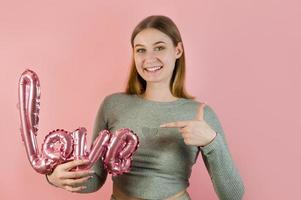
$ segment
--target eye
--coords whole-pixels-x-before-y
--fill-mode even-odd
[[[155,47],[156,52],[157,51],[160,51],[166,48],[162,46],[157,46],[159,47]]]
[[[142,53],[145,52],[145,49],[141,48],[140,48],[136,49],[137,54],[138,53]]]

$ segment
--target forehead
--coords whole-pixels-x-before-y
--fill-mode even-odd
[[[155,42],[162,41],[166,43],[172,43],[172,41],[169,36],[162,32],[156,29],[152,28],[147,28],[137,34],[133,41],[134,45],[138,44],[147,45],[151,45],[155,43]]]

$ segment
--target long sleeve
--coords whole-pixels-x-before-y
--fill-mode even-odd
[[[207,105],[205,108],[205,121],[216,131],[217,135],[215,139],[209,144],[203,147],[199,147],[201,151],[204,162],[209,174],[213,184],[215,190],[220,200],[241,200],[244,194],[244,187],[243,182],[238,170],[235,165],[228,148],[223,130],[218,118],[210,106]]]
[[[107,172],[104,168],[104,167],[103,163],[101,158],[93,165],[92,170],[96,171],[93,175],[93,178],[89,180],[84,184],[87,188],[79,192],[82,193],[89,193],[94,192],[101,188],[105,182],[107,177]],[[96,118],[94,124],[92,140],[92,142],[95,140],[98,135],[99,132],[104,129],[107,129],[107,125],[105,113],[105,99],[98,110]]]

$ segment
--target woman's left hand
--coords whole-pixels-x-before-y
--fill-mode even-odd
[[[172,122],[160,125],[160,127],[167,128],[179,128],[180,133],[181,132],[182,136],[184,139],[185,144],[189,145],[202,146],[202,147],[207,145],[213,141],[216,136],[216,132],[208,125],[204,119],[204,109],[205,105],[203,102],[199,107],[195,120],[181,121]]]

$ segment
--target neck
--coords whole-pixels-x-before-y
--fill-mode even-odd
[[[147,84],[146,90],[144,94],[142,94],[142,97],[145,99],[154,101],[167,102],[177,100],[178,98],[173,96],[169,88],[169,86],[162,86],[162,84],[158,84],[152,83],[154,84]]]

